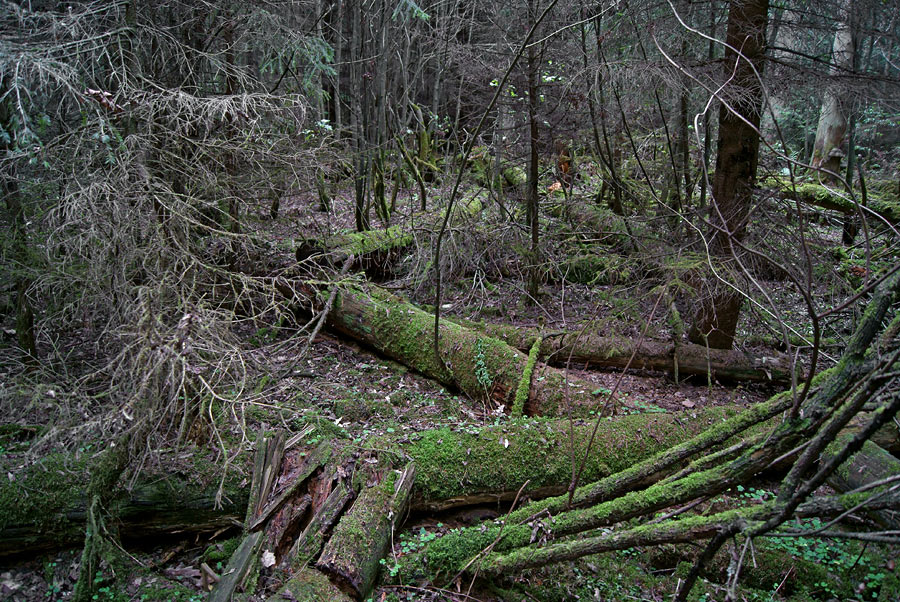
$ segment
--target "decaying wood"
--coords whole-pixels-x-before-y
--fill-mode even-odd
[[[785,178],[775,177],[769,177],[765,183],[777,189],[787,198],[824,209],[838,212],[848,215],[855,215],[861,210],[868,219],[874,221],[883,220],[889,223],[897,223],[900,219],[900,210],[898,206],[896,194],[892,195],[888,191],[884,198],[873,194],[867,200],[865,208],[860,208],[856,205],[863,200],[857,196],[855,201],[846,193],[846,189],[841,186],[828,187],[821,184],[804,182],[793,184]]]
[[[350,233],[344,233],[302,241],[294,252],[299,262],[311,261],[318,264],[342,265],[351,258],[354,265],[377,277],[392,274],[397,260],[409,248],[414,245],[418,237],[437,230],[442,222],[444,214],[443,210],[413,214],[406,223],[394,225],[381,229]],[[450,221],[450,226],[458,226],[477,216],[483,209],[483,195],[477,195],[456,205]]]
[[[593,367],[624,368],[632,357],[631,368],[673,373],[676,367],[681,374],[709,376],[714,380],[784,383],[790,382],[791,368],[790,358],[774,351],[755,356],[739,350],[712,349],[686,342],[675,343],[651,339],[635,340],[624,337],[607,337],[594,330],[547,333],[531,328],[499,324],[463,322],[463,325],[478,329],[522,351],[527,351],[538,337],[543,337],[540,350],[542,359],[553,365],[564,365],[570,361],[572,367],[583,368]]]
[[[295,494],[300,487],[312,473],[327,462],[331,454],[331,447],[326,443],[322,443],[307,456],[291,482],[276,498],[266,504],[257,514],[255,518],[251,520],[248,528],[252,531],[257,529],[290,497]]]
[[[286,505],[277,512],[268,523],[266,531],[266,540],[269,550],[275,554],[276,561],[284,556],[291,542],[291,538],[297,534],[303,519],[310,507],[312,498],[309,494],[304,494],[297,500]]]
[[[313,568],[302,568],[291,575],[290,579],[273,595],[268,598],[267,602],[350,602],[354,599],[346,594],[330,581],[326,575]]]
[[[255,519],[261,512],[278,473],[285,447],[284,435],[280,431],[270,435],[264,433],[260,435],[254,461],[249,500],[245,522],[245,526],[249,529]]]
[[[440,429],[414,434],[385,434],[366,443],[373,451],[390,450],[417,462],[416,485],[411,503],[414,509],[430,511],[511,499],[526,480],[532,483],[525,493],[533,498],[557,494],[564,490],[571,471],[570,456],[573,441],[577,453],[582,455],[593,425],[577,421],[571,439],[567,420],[534,423],[508,424],[465,430]],[[162,479],[154,475],[152,484],[137,484],[130,501],[121,505],[119,530],[124,537],[213,531],[226,526],[240,525],[248,504],[248,490],[231,484],[225,492],[226,506],[216,510],[214,489],[190,488],[173,475]],[[720,407],[694,410],[683,414],[650,413],[615,417],[602,422],[585,476],[594,479],[656,454],[726,420],[738,408]],[[27,523],[0,524],[0,556],[29,551],[50,550],[83,540],[84,509],[82,500],[80,507],[37,506],[34,512],[48,519],[49,528],[35,518]],[[329,530],[354,494],[341,482],[323,500],[313,502],[314,517],[298,541],[295,566],[317,556],[323,542],[321,535]],[[67,480],[59,480],[58,489],[42,489],[42,500],[53,501],[63,492],[83,485],[77,473]],[[17,483],[31,483],[28,474],[19,474],[17,482],[0,481],[0,494],[18,487]],[[37,466],[31,469],[38,478],[44,470]],[[310,463],[316,463],[317,452],[312,450]]]
[[[348,504],[354,497],[353,491],[343,482],[339,482],[315,514],[310,522],[297,539],[289,554],[289,564],[294,570],[298,570],[318,556],[332,528]]]
[[[251,572],[258,555],[263,538],[263,532],[255,532],[246,536],[232,555],[223,573],[208,597],[209,602],[230,602],[237,591],[243,586],[244,582]]]
[[[604,496],[591,506],[563,511],[554,515],[547,509],[569,500],[552,499],[535,503],[509,514],[505,525],[479,526],[450,533],[430,544],[423,553],[434,571],[445,571],[451,576],[470,567],[487,545],[494,541],[493,552],[507,559],[491,566],[509,568],[536,566],[535,559],[544,554],[545,562],[572,558],[603,550],[566,537],[653,513],[722,492],[729,488],[746,482],[786,455],[795,455],[798,459],[779,487],[779,496],[771,513],[758,521],[746,520],[742,509],[729,519],[727,528],[751,537],[765,534],[798,513],[803,504],[816,504],[821,500],[806,501],[836,465],[836,460],[827,460],[815,475],[797,481],[810,466],[806,461],[817,457],[822,443],[832,441],[869,400],[881,399],[881,405],[868,424],[852,438],[853,445],[841,446],[841,454],[854,454],[870,434],[889,422],[900,409],[900,397],[883,393],[896,378],[894,365],[900,354],[893,352],[875,360],[868,352],[885,323],[891,321],[887,315],[900,291],[900,276],[894,274],[879,286],[848,343],[840,362],[820,378],[797,412],[789,415],[766,436],[735,457],[701,471],[658,482],[644,489]],[[665,541],[665,529],[686,527],[691,519],[680,517],[659,522],[652,530],[660,532],[660,538],[646,537],[641,540],[642,546]],[[552,547],[532,545],[537,531],[556,543]],[[575,497],[583,497],[596,486],[590,484],[575,492]],[[880,504],[877,494],[870,497],[871,504]],[[888,500],[889,505],[900,502],[900,495]],[[638,529],[636,534],[644,537],[650,531]],[[847,510],[846,502],[840,502],[841,510]]]
[[[316,567],[328,575],[344,591],[359,600],[366,597],[374,584],[381,560],[389,546],[394,528],[403,521],[415,478],[415,465],[410,463],[400,472],[391,471],[383,476],[379,483],[362,491],[346,514],[341,518],[325,547]]]
[[[233,483],[226,484],[221,507],[216,505],[216,487],[193,483],[180,474],[166,475],[152,474],[118,499],[117,520],[121,536],[127,540],[137,540],[179,534],[209,533],[241,525],[247,502],[247,491]],[[85,498],[86,481],[81,473],[57,474],[52,482],[42,483],[41,478],[45,470],[35,465],[25,473],[18,473],[14,482],[4,478],[0,485],[0,492],[5,500],[15,500],[15,510],[26,510],[26,515],[18,516],[12,507],[6,509],[0,520],[0,558],[25,554],[34,555],[83,543],[86,513]]]
[[[528,568],[543,566],[552,563],[572,560],[591,554],[666,543],[686,543],[709,538],[721,532],[733,529],[736,523],[765,520],[777,514],[777,508],[774,501],[753,507],[727,511],[711,516],[697,516],[629,529],[625,528],[569,542],[540,546],[532,546],[507,553],[489,554],[477,563],[478,570],[489,575],[505,575]],[[796,511],[796,517],[827,517],[841,514],[853,500],[851,496],[839,496],[834,498],[819,498],[802,505]],[[882,500],[878,505],[900,509],[900,496],[895,493],[892,498]]]
[[[576,420],[570,437],[568,420],[492,425],[476,429],[436,429],[414,434],[384,434],[365,443],[373,451],[389,451],[392,456],[409,457],[417,463],[416,482],[410,504],[412,511],[434,512],[478,504],[512,501],[524,481],[530,481],[522,496],[535,500],[564,493],[571,475],[571,452],[573,442],[576,457],[583,457],[593,424]],[[612,417],[601,422],[582,480],[593,484],[578,491],[573,505],[583,506],[627,490],[644,487],[679,470],[698,452],[715,448],[755,424],[771,419],[790,407],[791,397],[784,393],[773,400],[756,405],[743,415],[739,406],[702,408],[676,414],[654,413]],[[247,489],[230,484],[225,493],[226,506],[216,510],[214,489],[186,485],[178,475],[154,476],[149,483],[139,482],[119,511],[119,531],[126,539],[170,534],[212,532],[227,526],[240,525],[248,502]],[[42,506],[35,506],[34,517],[26,522],[0,523],[0,558],[24,552],[38,553],[78,543],[83,538],[84,502],[60,508],[51,503],[64,491],[84,486],[78,474],[59,481],[56,489],[41,489]],[[327,533],[354,494],[341,482],[312,505],[313,517],[288,556],[295,569],[317,556]],[[880,430],[878,444],[896,450],[900,432],[894,427]],[[0,496],[24,483],[33,491],[29,474],[21,473],[16,482],[0,481]],[[568,505],[566,496],[546,503],[553,514]],[[34,466],[36,478],[44,471]]]

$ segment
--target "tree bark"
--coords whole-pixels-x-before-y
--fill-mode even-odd
[[[743,238],[752,201],[752,192],[758,163],[760,112],[762,93],[758,76],[762,69],[769,0],[733,0],[730,4],[725,61],[732,84],[725,87],[719,113],[719,134],[710,219],[714,227],[709,244],[709,253],[721,257],[736,257],[740,250],[733,243]],[[692,342],[714,348],[731,349],[744,296],[728,288],[714,285],[711,294],[703,300],[691,326],[689,337]]]
[[[828,480],[828,484],[838,491],[849,492],[861,487],[867,486],[879,481],[900,475],[900,461],[892,455],[871,441],[867,441],[861,450],[842,465]],[[900,508],[877,510],[869,513],[872,518],[886,529],[896,530],[900,529]],[[831,458],[839,447],[834,445],[828,447],[823,455],[823,461]],[[881,487],[877,491],[886,493],[890,487],[900,487],[900,483],[895,482]],[[853,434],[847,433],[838,438],[837,444],[844,445]]]
[[[215,491],[187,483],[177,476],[168,475],[162,480],[148,481],[139,485],[123,500],[119,501],[117,518],[121,535],[127,540],[138,540],[168,536],[172,534],[208,533],[241,523],[248,498],[247,491],[236,484],[228,486],[224,493],[225,504],[217,509]],[[31,506],[26,517],[7,515],[0,523],[0,559],[24,554],[33,555],[83,543],[86,514],[85,479],[76,473],[43,487],[39,484],[41,476],[36,467],[34,476],[36,489],[30,489],[29,497],[40,496],[39,500],[23,500],[26,491],[23,486],[30,486],[32,479],[18,474],[16,482],[5,484],[0,491],[4,500],[15,500],[12,507]],[[65,497],[71,498],[70,502],[58,504]]]
[[[812,155],[810,162],[813,168],[826,170],[835,174],[839,174],[841,160],[845,153],[842,149],[847,128],[847,96],[841,85],[833,79],[825,89]],[[852,0],[843,0],[838,8],[838,23],[833,42],[831,75],[835,79],[842,74],[848,74],[853,72],[854,48],[853,29],[851,25],[853,6]],[[827,178],[833,179],[834,175]]]

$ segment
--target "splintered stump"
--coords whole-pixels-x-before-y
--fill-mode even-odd
[[[350,509],[341,519],[324,549],[316,567],[327,575],[345,592],[357,599],[364,599],[374,585],[380,564],[390,543],[393,530],[403,520],[412,490],[415,476],[414,464],[410,463],[401,471],[391,471],[381,476],[380,482],[362,491]]]
[[[324,501],[309,523],[296,540],[289,554],[291,567],[297,570],[315,559],[319,554],[332,528],[340,517],[347,505],[354,498],[354,493],[344,482],[339,482]]]
[[[221,577],[208,598],[209,602],[230,602],[236,590],[240,588],[253,569],[257,559],[263,539],[263,534],[259,531],[246,537],[232,555]]]

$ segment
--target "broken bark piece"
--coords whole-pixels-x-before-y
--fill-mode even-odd
[[[289,504],[278,511],[269,523],[267,529],[267,540],[269,547],[275,554],[278,559],[282,558],[290,543],[290,539],[300,531],[301,522],[311,505],[311,498],[310,494],[304,494],[299,501]]]
[[[242,587],[252,571],[257,560],[263,537],[263,532],[254,532],[244,538],[239,546],[232,555],[223,573],[211,592],[208,599],[209,602],[230,602],[237,591]]]
[[[380,565],[390,543],[393,530],[404,518],[415,479],[415,465],[409,462],[402,471],[391,471],[382,477],[381,482],[362,491],[348,512],[342,517],[328,541],[316,566],[320,570],[328,575],[345,592],[359,600],[366,598],[374,584]]]
[[[327,442],[323,442],[308,455],[290,484],[273,500],[268,503],[259,511],[257,516],[250,523],[248,528],[252,531],[257,529],[290,497],[295,494],[297,490],[313,472],[327,462],[331,454],[331,447]]]
[[[290,564],[293,569],[297,570],[313,560],[318,556],[330,531],[354,496],[353,491],[343,482],[339,482],[315,514],[310,522],[297,539],[289,554]]]
[[[253,469],[249,500],[245,522],[245,529],[249,529],[262,510],[278,474],[285,446],[285,439],[283,433],[279,431],[269,436],[264,432],[259,435]]]
[[[676,346],[673,342],[650,339],[636,340],[624,337],[607,337],[593,330],[546,334],[537,329],[500,324],[463,322],[462,325],[477,329],[522,351],[528,350],[538,338],[543,337],[540,349],[541,358],[553,365],[569,365],[581,368],[598,367],[623,369],[634,353],[630,368],[674,373],[676,366],[680,374],[711,376],[713,380],[783,383],[790,382],[791,368],[790,358],[775,351],[755,356],[743,351],[714,349],[682,341]]]

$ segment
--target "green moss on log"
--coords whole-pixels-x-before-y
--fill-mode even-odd
[[[796,199],[806,203],[848,214],[857,213],[856,205],[840,186],[833,189],[816,182],[798,182],[793,187],[789,179],[775,176],[771,176],[764,181],[764,185],[777,189],[787,194],[793,195],[796,189]],[[868,186],[867,199],[867,207],[889,221],[894,222],[900,220],[900,197],[898,193],[896,183],[888,182],[873,182]],[[861,202],[860,192],[856,192],[856,200]]]
[[[512,417],[517,418],[522,416],[524,405],[528,398],[533,374],[534,367],[539,356],[542,337],[538,336],[533,343],[529,352],[528,360],[517,388],[511,413]]]
[[[593,429],[593,423],[576,423],[571,440],[567,421],[527,419],[478,428],[453,429],[446,427],[412,435],[409,442],[400,445],[395,437],[385,436],[371,439],[366,445],[374,450],[392,450],[413,460],[417,468],[413,507],[445,507],[454,499],[472,496],[498,497],[503,493],[514,493],[527,481],[524,493],[542,491],[544,495],[562,493],[571,478],[571,446],[573,441],[578,458],[583,454]],[[667,414],[621,416],[603,420],[594,444],[594,451],[587,459],[582,480],[587,483],[626,469],[726,420],[734,412],[734,408],[715,407],[692,413],[691,417]]]
[[[317,570],[309,568],[304,568],[294,574],[277,593],[268,598],[266,602],[282,602],[286,600],[293,600],[297,602],[351,602],[351,598],[341,591],[338,587],[331,583],[327,576]]]

